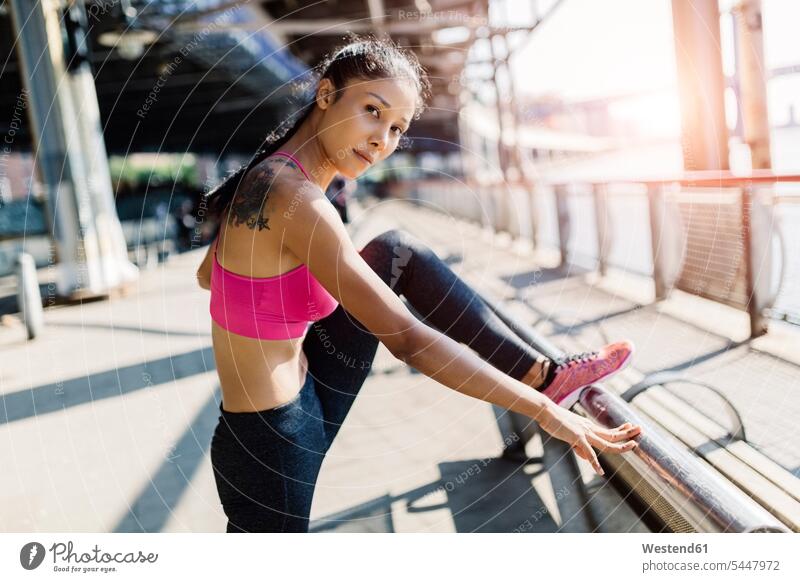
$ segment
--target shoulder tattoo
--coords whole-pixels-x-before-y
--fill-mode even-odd
[[[232,202],[228,218],[228,222],[236,226],[243,224],[251,230],[258,229],[258,230],[269,229],[269,221],[267,205],[268,194],[274,183],[277,174],[276,169],[276,163],[282,166],[289,166],[299,170],[295,163],[290,160],[282,158],[267,158],[254,167],[246,174],[237,190]]]

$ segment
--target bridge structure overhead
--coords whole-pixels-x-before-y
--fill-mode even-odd
[[[337,0],[328,2],[283,0],[251,1],[208,0],[200,1],[86,0],[83,19],[65,10],[67,2],[46,2],[48,9],[56,11],[66,36],[70,27],[87,36],[86,51],[77,50],[70,60],[74,66],[87,59],[94,79],[105,143],[109,153],[123,154],[138,151],[191,151],[217,154],[250,152],[293,111],[310,97],[309,70],[350,32],[389,37],[416,54],[428,72],[433,94],[427,113],[411,127],[412,148],[455,150],[459,141],[456,120],[459,108],[459,81],[478,28],[487,24],[488,0],[432,0],[422,3],[405,0]],[[0,72],[3,88],[0,103],[4,110],[13,109],[16,97],[25,90],[17,54],[18,45],[9,8],[0,10],[0,54],[6,64]],[[460,41],[438,42],[437,30],[464,27],[468,34]],[[31,142],[27,124],[17,136],[18,144]],[[8,131],[8,116],[0,122],[0,134]]]

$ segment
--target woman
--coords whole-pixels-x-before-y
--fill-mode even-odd
[[[306,532],[314,487],[322,461],[369,372],[380,340],[397,358],[454,390],[534,418],[546,432],[573,445],[575,452],[601,471],[593,448],[616,453],[632,450],[639,428],[628,423],[610,430],[568,411],[580,388],[618,371],[630,359],[631,345],[624,342],[552,363],[517,338],[449,267],[419,240],[400,230],[385,231],[357,252],[340,219],[324,193],[336,173],[353,180],[396,150],[411,121],[421,114],[430,86],[416,58],[389,41],[354,37],[323,61],[315,98],[290,131],[268,145],[209,195],[210,210],[222,214],[220,232],[198,272],[201,286],[210,290],[213,346],[222,392],[219,422],[213,435],[210,453],[219,497],[228,520],[227,532]],[[424,319],[419,321],[398,297],[401,293]],[[464,342],[481,356],[463,349]]]

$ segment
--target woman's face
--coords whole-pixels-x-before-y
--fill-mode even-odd
[[[407,80],[375,80],[351,79],[338,94],[338,101],[334,102],[334,87],[329,79],[322,79],[317,94],[317,103],[324,111],[318,131],[318,137],[328,157],[336,166],[339,173],[347,178],[354,179],[375,164],[386,158],[395,151],[402,135],[407,132],[416,107],[416,92],[412,83]]]

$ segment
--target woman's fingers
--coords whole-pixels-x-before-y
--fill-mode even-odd
[[[621,431],[615,430],[600,429],[592,433],[588,433],[575,442],[572,446],[578,456],[588,461],[593,467],[598,474],[603,475],[604,473],[594,450],[595,447],[602,452],[620,454],[633,450],[639,445],[634,441],[629,441],[622,443],[612,442],[616,435],[622,434],[622,438],[627,438],[628,430]],[[610,435],[606,441],[603,435],[604,432]],[[637,434],[638,430],[631,433]]]
[[[589,461],[591,464],[591,461],[587,456],[583,449],[577,444],[575,444],[571,446],[576,455],[583,459]]]
[[[600,436],[589,434],[588,437],[589,442],[602,452],[623,453],[635,449],[638,444],[634,441],[628,441],[624,443],[615,443],[605,440]]]
[[[592,427],[593,432],[607,441],[614,442],[633,438],[641,433],[641,427],[630,425],[627,423],[615,429],[608,429],[603,427],[595,426]]]
[[[592,447],[586,437],[581,437],[573,446],[573,447],[579,455],[590,463],[598,474],[603,475],[604,472]]]

